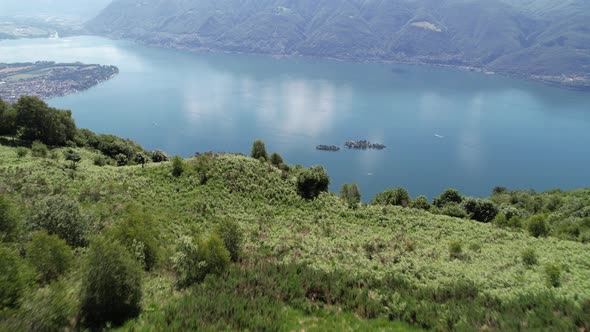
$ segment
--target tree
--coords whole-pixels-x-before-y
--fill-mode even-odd
[[[77,167],[77,163],[80,162],[82,158],[78,152],[72,149],[68,149],[64,154],[65,160],[71,162],[71,168],[75,170]]]
[[[9,242],[15,241],[18,237],[18,235],[20,228],[20,221],[17,214],[16,210],[14,206],[9,200],[7,196],[0,194],[0,242],[4,241]]]
[[[401,187],[394,189],[385,191],[379,194],[373,199],[372,204],[377,205],[389,205],[407,207],[411,202],[411,198],[407,190]]]
[[[16,110],[16,125],[21,131],[21,135],[23,139],[32,141],[38,140],[50,145],[65,145],[67,141],[73,141],[76,134],[76,127],[70,111],[59,110],[48,106],[47,104],[37,97],[23,96],[17,102],[14,106]]]
[[[50,197],[40,200],[35,204],[32,211],[34,211],[29,220],[32,230],[44,230],[51,235],[56,235],[67,242],[69,245],[78,247],[86,245],[86,241],[85,237],[87,230],[87,219],[81,214],[79,204],[75,201],[63,196],[50,196]]]
[[[234,219],[222,219],[217,227],[217,233],[223,241],[226,247],[230,254],[231,259],[233,262],[237,262],[241,254],[244,239],[243,232],[239,224]]]
[[[264,158],[264,160],[269,160],[268,155],[265,147],[265,143],[261,140],[257,140],[253,143],[251,151],[251,157],[258,160],[262,158]]]
[[[13,107],[9,105],[0,98],[0,136],[4,135],[9,136],[14,136],[17,134],[16,117],[16,112]]]
[[[217,235],[212,235],[207,240],[196,243],[189,237],[182,237],[177,244],[177,253],[172,259],[176,273],[177,279],[176,283],[179,288],[187,287],[195,283],[202,282],[208,274],[221,274],[226,270],[230,262],[230,253],[226,248],[222,239]]]
[[[145,164],[149,162],[151,158],[144,153],[142,152],[138,152],[136,155],[135,159],[136,163],[141,164],[143,169],[145,166]]]
[[[302,169],[299,173],[297,177],[297,188],[299,193],[302,198],[307,199],[314,199],[318,197],[321,192],[327,192],[329,187],[330,180],[328,175],[325,170],[322,166],[319,166],[307,169]]]
[[[282,157],[277,153],[275,152],[270,156],[270,160],[271,164],[277,167],[278,167],[285,162],[284,161]]]
[[[83,267],[80,296],[82,321],[85,326],[92,327],[101,327],[111,323],[115,325],[120,325],[128,319],[136,316],[140,313],[141,289],[141,269],[138,263],[122,244],[105,238],[97,238],[90,245]]]
[[[156,163],[166,162],[170,160],[170,157],[164,152],[160,150],[156,150],[152,152],[152,160],[155,164]]]
[[[411,203],[411,207],[417,209],[425,210],[426,211],[430,210],[431,206],[430,202],[428,200],[425,196],[419,196]]]
[[[495,204],[490,201],[478,199],[469,198],[463,202],[463,206],[466,212],[471,215],[471,219],[481,222],[486,223],[492,222],[498,213],[498,209]]]
[[[173,159],[172,168],[172,172],[173,176],[178,177],[180,177],[182,174],[184,170],[184,163],[181,157],[179,156],[175,156]]]
[[[463,199],[461,195],[457,190],[453,189],[447,189],[447,190],[443,192],[440,196],[434,199],[433,204],[440,208],[444,207],[446,205],[452,203],[456,203],[458,204],[462,203]]]
[[[23,272],[23,264],[18,254],[11,250],[0,246],[0,311],[7,307],[15,307],[21,297],[26,285],[26,281]]]
[[[54,235],[50,235],[44,232],[35,232],[30,242],[26,246],[26,257],[30,264],[36,271],[38,281],[42,284],[46,284],[56,279],[65,272],[70,267],[72,259],[72,251],[66,242]]]
[[[361,200],[361,195],[360,190],[357,184],[344,184],[341,189],[340,192],[340,198],[344,200],[351,208],[357,207]]]
[[[46,158],[49,152],[47,146],[41,142],[39,141],[34,141],[32,144],[31,150],[32,152],[32,156],[35,157]]]
[[[528,230],[531,235],[535,237],[544,237],[548,235],[549,233],[549,229],[546,222],[545,217],[542,215],[535,215],[530,218],[530,219],[528,223]]]

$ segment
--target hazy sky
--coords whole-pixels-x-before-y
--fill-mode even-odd
[[[112,1],[110,0],[0,0],[0,16],[26,15],[30,16],[45,15],[68,16],[78,16],[84,18],[90,18],[96,15]]]

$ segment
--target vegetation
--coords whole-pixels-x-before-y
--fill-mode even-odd
[[[361,195],[360,190],[357,184],[344,184],[341,189],[340,192],[340,198],[346,202],[351,208],[357,208],[358,206],[361,202]]]
[[[253,144],[251,151],[251,155],[250,156],[255,159],[260,160],[260,159],[267,160],[269,159],[264,142],[261,140],[256,140]],[[276,157],[275,155],[275,159],[277,159]]]
[[[34,233],[30,242],[26,244],[25,249],[27,259],[36,272],[39,283],[43,284],[47,284],[65,273],[71,265],[72,259],[72,251],[66,242],[56,236],[41,232]]]
[[[325,170],[322,166],[319,166],[308,169],[304,169],[300,171],[297,177],[297,188],[300,195],[303,198],[310,200],[317,198],[322,192],[327,192],[329,187],[330,180],[328,175]]]

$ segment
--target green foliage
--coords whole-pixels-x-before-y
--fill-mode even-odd
[[[329,187],[330,180],[328,174],[322,166],[317,166],[307,169],[303,169],[298,173],[297,178],[297,189],[301,197],[305,199],[311,200],[317,198],[321,192],[327,192]]]
[[[129,162],[129,157],[126,155],[122,153],[120,153],[116,155],[115,154],[114,158],[116,162],[117,166],[124,166],[128,164]]]
[[[199,241],[197,244],[189,237],[182,237],[177,243],[177,253],[172,259],[176,273],[177,279],[176,283],[179,288],[187,287],[193,284],[202,282],[208,274],[212,274],[219,275],[225,271],[229,265],[231,259],[230,253],[226,248],[222,239],[217,235],[211,235],[208,239]]]
[[[361,201],[361,195],[360,190],[357,184],[345,184],[341,187],[340,192],[340,198],[345,201],[348,205],[349,207],[353,208],[357,208]]]
[[[172,175],[176,177],[180,177],[184,171],[184,163],[183,159],[179,156],[175,156],[173,159],[172,164]]]
[[[459,259],[463,257],[463,250],[462,243],[458,241],[451,241],[448,246],[449,250],[449,257],[452,259]]]
[[[149,271],[158,263],[159,255],[158,228],[151,215],[142,210],[138,206],[131,205],[126,208],[124,218],[109,231],[109,238],[122,244],[130,251],[145,269]]]
[[[97,166],[102,167],[107,165],[108,163],[108,158],[105,156],[101,154],[99,154],[95,156],[93,160],[94,165]]]
[[[38,140],[49,145],[55,145],[64,146],[67,141],[73,140],[76,133],[76,127],[70,111],[64,111],[49,107],[48,105],[37,97],[22,96],[14,106],[17,112],[16,117],[16,125],[21,129],[21,138],[31,141]]]
[[[42,284],[47,284],[56,279],[67,271],[71,265],[72,259],[72,251],[66,242],[54,235],[49,235],[44,232],[37,232],[33,234],[31,241],[25,246],[27,260],[36,272],[38,281]]]
[[[82,273],[81,290],[80,296],[82,321],[85,326],[92,327],[101,327],[109,323],[120,325],[127,319],[137,316],[140,311],[140,303],[142,295],[141,288],[142,275],[140,266],[124,246],[116,242],[103,238],[98,238],[92,242],[86,255]]]
[[[18,147],[16,150],[17,155],[19,158],[23,158],[28,154],[29,150],[23,147]]]
[[[379,205],[389,205],[406,207],[411,204],[411,198],[409,194],[406,189],[401,187],[394,189],[385,191],[379,194],[373,199],[372,204]]]
[[[135,157],[135,162],[138,164],[142,165],[142,168],[144,168],[145,164],[149,162],[151,159],[148,155],[142,152],[138,152]]]
[[[548,285],[555,288],[560,287],[561,283],[561,269],[558,265],[552,264],[548,264],[545,268],[546,278]]]
[[[29,218],[29,223],[32,230],[43,230],[52,235],[56,235],[67,242],[71,246],[77,247],[86,245],[86,235],[88,227],[87,217],[83,216],[80,210],[79,204],[75,201],[65,196],[50,196],[36,202],[32,211],[32,215]]]
[[[535,215],[530,218],[528,222],[528,226],[527,227],[530,234],[535,237],[544,237],[548,235],[549,231],[549,229],[546,222],[546,218],[542,215]]]
[[[156,150],[151,153],[151,157],[153,162],[156,163],[166,162],[170,160],[170,157],[164,152],[160,150]]]
[[[534,249],[530,248],[529,248],[522,251],[521,256],[522,260],[525,265],[532,266],[537,264],[538,260],[537,255]]]
[[[460,204],[463,202],[463,198],[461,194],[456,190],[452,189],[447,189],[447,190],[443,192],[440,196],[434,199],[433,204],[440,208],[441,208],[447,205],[455,203],[456,204]]]
[[[69,149],[64,152],[64,157],[66,161],[70,161],[71,163],[71,168],[75,170],[77,167],[77,163],[81,161],[82,157],[80,155],[76,150],[72,149]]]
[[[268,154],[266,150],[265,143],[261,140],[256,140],[253,144],[251,150],[251,157],[258,160],[262,158],[265,160],[268,160]]]
[[[270,163],[275,166],[278,167],[282,164],[284,163],[284,161],[282,157],[276,152],[274,152],[270,157]]]
[[[18,236],[20,232],[20,219],[15,207],[6,195],[0,194],[0,242],[11,242],[17,240]]]
[[[465,218],[469,215],[467,213],[461,204],[455,203],[449,203],[445,205],[440,209],[439,208],[439,213],[445,215],[457,218]]]
[[[481,222],[486,223],[492,222],[498,213],[498,209],[494,203],[490,201],[470,198],[463,201],[463,206],[466,212],[470,215],[471,219]]]
[[[16,117],[16,110],[5,102],[0,98],[0,136],[14,136],[17,134]]]
[[[239,223],[232,219],[226,218],[221,219],[216,229],[217,233],[223,241],[227,250],[229,251],[232,262],[237,262],[241,255],[243,248],[244,236],[244,232]]]
[[[23,271],[23,264],[19,256],[14,251],[1,246],[0,247],[0,311],[7,307],[16,307],[23,293],[26,286],[26,280]]]
[[[426,210],[424,211],[429,211],[431,207],[431,205],[427,198],[424,196],[419,196],[411,203],[411,207],[417,209]]]
[[[77,301],[70,295],[67,284],[61,281],[57,281],[46,287],[37,290],[24,299],[19,318],[19,326],[13,330],[42,331],[64,331],[68,327],[76,312],[76,307]]]
[[[39,141],[34,141],[32,144],[31,150],[32,152],[32,156],[35,157],[45,158],[47,157],[49,152],[47,146]]]

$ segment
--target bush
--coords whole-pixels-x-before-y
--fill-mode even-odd
[[[98,238],[92,242],[87,253],[83,268],[80,293],[82,323],[89,327],[98,327],[105,326],[108,322],[118,326],[128,319],[136,316],[140,313],[141,290],[141,269],[139,265],[123,245],[105,238]]]
[[[282,157],[277,153],[275,152],[270,156],[270,160],[271,164],[277,167],[278,167],[285,162],[284,161]]]
[[[93,160],[94,165],[97,166],[102,167],[107,165],[108,163],[108,158],[105,156],[101,154],[99,154],[95,156]]]
[[[160,150],[156,150],[152,152],[152,156],[151,157],[153,162],[156,163],[166,162],[170,160],[170,157],[164,152]]]
[[[548,235],[549,231],[549,229],[544,216],[540,215],[536,215],[532,217],[531,217],[528,223],[528,230],[531,235],[535,237],[544,237]]]
[[[202,282],[208,274],[220,274],[226,270],[230,262],[230,253],[225,247],[223,241],[219,236],[213,235],[205,241],[201,241],[197,244],[189,237],[182,237],[177,244],[177,253],[172,260],[173,261],[177,277],[176,285],[180,288],[187,287],[195,283]]]
[[[430,210],[431,206],[430,202],[428,200],[425,196],[419,196],[411,203],[411,207],[417,209],[425,210],[426,211]]]
[[[361,201],[361,194],[357,184],[345,184],[341,187],[340,194],[340,198],[346,202],[350,208],[357,208]]]
[[[72,149],[68,149],[64,154],[64,157],[66,161],[70,161],[71,163],[71,169],[73,169],[75,170],[77,166],[77,163],[81,161],[82,158],[78,152]]]
[[[554,264],[550,264],[545,267],[546,279],[549,286],[555,288],[559,287],[561,283],[561,270],[559,266]]]
[[[451,241],[449,244],[449,257],[452,259],[458,259],[462,258],[463,254],[462,243],[458,241]]]
[[[269,160],[268,154],[266,150],[264,142],[261,140],[257,140],[253,143],[251,151],[251,157],[258,160],[262,158],[265,160]]]
[[[75,315],[75,309],[76,301],[69,297],[68,290],[66,286],[63,282],[59,281],[53,283],[47,287],[39,289],[31,295],[26,297],[21,309],[21,320],[24,324],[21,330],[36,331],[65,331],[69,325],[71,320]]]
[[[16,307],[21,297],[26,286],[26,283],[23,271],[23,264],[18,254],[4,247],[0,247],[0,312],[7,307]]]
[[[20,222],[19,218],[15,208],[9,200],[7,196],[0,194],[0,242],[4,241],[9,242],[15,241],[18,237],[20,230]]]
[[[230,255],[232,261],[237,262],[241,254],[244,240],[243,231],[240,226],[237,222],[231,219],[222,219],[219,224],[217,228],[217,233],[223,241],[227,250],[229,251]]]
[[[463,206],[466,211],[471,217],[471,219],[481,222],[486,223],[492,222],[498,213],[498,209],[495,204],[490,201],[470,198],[463,202]]]
[[[328,175],[325,170],[322,166],[318,166],[308,169],[304,169],[300,171],[297,177],[297,186],[298,192],[301,197],[305,199],[314,199],[318,197],[321,192],[327,192],[329,187],[330,180]]]
[[[433,204],[440,208],[453,203],[459,204],[463,202],[463,198],[460,193],[456,190],[452,189],[447,189],[447,190],[443,192],[440,196],[434,199]]]
[[[522,260],[524,264],[529,266],[536,265],[538,261],[538,259],[535,250],[531,248],[527,249],[525,249],[521,254]]]
[[[47,146],[41,142],[39,141],[34,141],[32,144],[31,152],[32,150],[32,156],[35,157],[45,158],[47,157],[49,152]]]
[[[184,163],[181,157],[177,156],[176,155],[173,159],[172,168],[172,175],[176,177],[180,177],[182,174],[184,170]]]
[[[138,152],[135,157],[135,162],[138,164],[142,165],[142,168],[144,168],[146,163],[148,163],[151,159],[149,156],[142,152]]]
[[[443,208],[439,210],[440,214],[441,214],[453,217],[460,218],[465,218],[467,217],[467,213],[461,205],[457,203],[450,203],[443,206]]]
[[[385,191],[379,194],[373,199],[372,204],[381,205],[388,205],[408,207],[411,202],[411,198],[408,192],[404,188],[400,187],[395,189]]]
[[[75,201],[63,196],[52,196],[39,201],[34,206],[34,213],[29,220],[32,230],[44,230],[51,235],[56,235],[67,242],[70,246],[78,247],[86,245],[87,219],[81,214],[79,204]]]
[[[18,147],[16,150],[16,151],[18,158],[23,158],[27,155],[29,150],[23,147]]]
[[[117,166],[126,166],[129,162],[129,157],[126,155],[121,153],[116,155],[115,154],[114,158],[116,162]]]
[[[157,263],[159,259],[159,250],[157,225],[154,221],[151,215],[134,206],[127,207],[124,219],[112,228],[108,234],[110,238],[124,245],[135,257],[146,270],[151,270]]]
[[[71,264],[72,258],[72,251],[66,242],[56,236],[43,232],[34,233],[30,242],[26,244],[26,257],[29,263],[36,272],[37,280],[42,284],[46,284],[54,280],[67,271]]]

